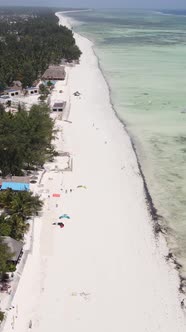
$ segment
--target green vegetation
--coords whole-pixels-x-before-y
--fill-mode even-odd
[[[79,59],[81,52],[75,44],[72,32],[67,28],[58,26],[58,19],[51,10],[30,10],[24,9],[24,13],[19,9],[4,9],[0,8],[0,91],[11,84],[14,80],[19,80],[23,83],[23,87],[29,86],[40,77],[50,64],[59,64],[62,57],[68,60]],[[30,170],[36,169],[42,167],[47,160],[51,161],[56,154],[52,142],[54,135],[54,123],[50,116],[50,110],[48,106],[45,102],[52,87],[52,82],[48,82],[47,86],[41,84],[39,88],[40,92],[40,104],[32,106],[29,112],[19,105],[17,113],[13,114],[5,111],[4,107],[0,103],[0,173],[2,177],[28,174]],[[15,265],[11,262],[12,254],[9,248],[3,241],[1,236],[9,236],[19,241],[24,239],[24,235],[29,226],[28,219],[37,214],[42,208],[43,203],[38,196],[34,196],[32,192],[17,192],[10,189],[0,192],[0,274],[2,281],[7,272],[15,271]],[[0,311],[0,322],[4,317],[4,313]]]
[[[54,149],[51,143],[54,134],[53,129],[54,124],[49,115],[50,111],[49,107],[44,103],[37,105],[33,105],[28,113],[27,111],[20,109],[16,114],[6,113],[1,105],[0,109],[0,156],[1,154],[0,163],[0,170],[3,176],[7,176],[8,174],[15,175],[22,175],[25,170],[31,169],[43,166],[46,160],[51,159],[54,153]]]
[[[4,312],[0,311],[0,322],[3,321],[4,317]]]
[[[12,252],[11,254],[10,251],[8,247],[5,243],[4,244],[1,238],[0,239],[0,275],[1,277],[6,274],[6,273],[8,270],[8,261],[11,260],[12,256]]]
[[[32,85],[35,80],[40,77],[50,64],[59,64],[62,58],[69,60],[78,60],[81,54],[80,49],[76,46],[72,31],[65,27],[58,25],[58,19],[52,11],[47,10],[39,11],[35,10],[29,11],[27,15],[18,14],[13,16],[11,9],[10,11],[10,16],[8,16],[4,19],[0,20],[0,91],[11,84],[15,80],[21,81],[24,87]],[[4,18],[2,14],[3,10],[1,8],[0,13],[0,18]],[[8,10],[4,13],[7,15]]]
[[[17,240],[22,240],[24,235],[28,228],[27,219],[32,216],[37,214],[41,210],[42,206],[42,202],[40,200],[38,196],[33,196],[33,193],[29,192],[15,192],[10,189],[0,192],[0,207],[3,212],[0,217],[0,232],[1,236],[9,236]]]
[[[51,81],[50,83],[49,81],[46,87],[44,84],[40,84],[39,87],[39,92],[40,96],[39,98],[41,102],[44,102],[47,98],[50,93],[49,90],[50,86],[52,85]],[[51,85],[49,84],[51,83]]]
[[[55,125],[49,115],[50,111],[49,107],[44,103],[37,105],[33,105],[28,113],[19,106],[19,111],[13,115],[5,111],[2,105],[0,105],[0,152],[1,156],[0,161],[0,169],[2,176],[10,175],[22,175],[29,170],[42,166],[47,159],[50,159],[56,154],[51,143],[54,133],[53,126]],[[9,236],[17,240],[22,240],[28,228],[27,219],[40,211],[42,207],[42,203],[38,196],[33,196],[32,192],[15,192],[9,189],[5,191],[0,191],[0,208],[1,212],[0,219],[0,236]],[[0,243],[0,273],[2,277],[6,271],[7,272],[14,271],[15,266],[10,263],[11,259],[11,255],[7,247],[1,240]]]
[[[33,196],[33,193],[29,192],[15,192],[10,189],[0,192],[0,207],[1,211],[0,220],[0,236],[4,236],[9,236],[17,240],[23,240],[24,234],[28,229],[29,225],[27,221],[31,217],[38,214],[38,213],[42,208],[43,203],[38,196]],[[3,241],[1,237],[0,238],[0,275],[2,279],[6,272],[11,272],[15,271],[15,265],[11,263],[12,254],[9,249],[7,245]]]

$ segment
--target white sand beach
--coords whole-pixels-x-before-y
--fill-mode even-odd
[[[71,153],[71,170],[63,170],[67,166],[68,156],[58,156],[53,163],[46,164],[41,183],[33,185],[34,191],[40,193],[45,203],[41,218],[35,219],[33,251],[29,254],[13,303],[14,308],[9,311],[4,331],[24,332],[28,331],[39,332],[112,332],[116,331],[137,332],[186,332],[185,318],[180,303],[182,299],[178,292],[179,280],[177,271],[164,259],[168,252],[164,239],[160,236],[158,240],[154,238],[151,219],[146,206],[143,184],[129,138],[122,125],[116,117],[110,104],[108,87],[98,67],[97,59],[94,54],[91,42],[75,33],[76,41],[83,53],[80,64],[68,69],[68,80],[64,83],[58,82],[51,98],[55,101],[64,98],[68,103],[62,120],[55,113],[57,133],[55,144],[58,151]],[[71,219],[63,219],[64,228],[51,224],[58,221],[61,214],[68,214]],[[59,15],[61,24],[68,25],[68,19]],[[77,90],[82,94],[78,98],[72,94]],[[60,194],[60,197],[53,197],[53,193]],[[64,93],[59,93],[60,88]]]

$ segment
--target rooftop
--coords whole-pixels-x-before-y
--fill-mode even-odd
[[[54,107],[58,108],[63,107],[65,103],[66,102],[57,102],[59,103],[54,103],[53,108],[56,108]]]
[[[15,89],[8,88],[8,89],[3,90],[6,92],[16,92],[21,90],[19,88]]]
[[[3,99],[7,99],[11,100],[9,96],[7,95],[1,95],[0,98]]]
[[[43,79],[48,80],[62,79],[62,81],[65,77],[65,70],[64,66],[49,66],[49,67],[45,72],[42,77]]]
[[[30,185],[27,183],[10,182],[2,182],[1,190],[11,189],[15,191],[29,191]]]
[[[26,90],[37,90],[39,88],[35,87],[28,87],[30,88],[26,88]]]
[[[30,179],[29,176],[11,176],[13,177],[0,178],[0,183],[5,182],[12,182],[21,183],[25,183],[29,184]]]

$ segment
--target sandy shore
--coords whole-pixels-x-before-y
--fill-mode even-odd
[[[129,138],[123,129],[122,125],[115,116],[110,104],[107,86],[97,65],[97,60],[93,52],[91,42],[75,33],[76,41],[83,53],[80,64],[68,70],[68,79],[66,83],[58,82],[52,96],[52,100],[60,100],[59,89],[63,90],[68,105],[63,121],[55,115],[58,132],[55,142],[56,150],[70,153],[72,171],[63,171],[68,162],[68,157],[58,156],[54,163],[45,164],[45,171],[40,184],[33,189],[40,194],[45,202],[42,218],[35,224],[33,252],[29,256],[13,302],[14,308],[9,312],[4,331],[9,332],[14,328],[15,332],[33,331],[38,332],[64,331],[69,332],[100,332],[126,331],[131,332],[184,332],[186,327],[183,312],[180,305],[181,298],[178,293],[179,281],[177,273],[170,264],[166,263],[164,257],[168,252],[163,237],[155,241],[152,229],[152,223],[146,205],[143,184]],[[57,226],[52,225],[62,213],[67,213],[71,219],[64,221],[65,226],[62,230]],[[73,91],[81,91],[81,97],[73,97]],[[60,21],[67,25],[67,19],[61,17]],[[52,197],[53,193],[59,193],[60,197]],[[86,188],[76,188],[80,185],[86,186]]]

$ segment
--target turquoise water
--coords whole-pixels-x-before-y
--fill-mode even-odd
[[[142,167],[152,197],[159,214],[163,217],[160,221],[168,230],[167,239],[170,247],[183,265],[182,273],[186,274],[186,138],[186,101],[186,18],[182,16],[170,15],[164,15],[160,13],[137,11],[96,11],[70,14],[76,21],[81,21],[81,25],[75,25],[74,29],[94,41],[96,53],[100,59],[100,63],[111,88],[111,97],[118,115],[127,125],[129,131],[135,142]]]

